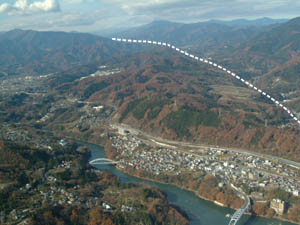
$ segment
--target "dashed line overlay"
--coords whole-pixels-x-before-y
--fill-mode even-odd
[[[175,50],[180,53],[193,59],[213,66],[221,70],[222,70],[245,84],[249,87],[257,91],[261,94],[269,99],[284,110],[285,111],[300,125],[300,121],[289,109],[284,106],[278,101],[260,89],[256,87],[255,86],[229,70],[220,65],[217,64],[206,59],[195,56],[168,43],[155,41],[145,40],[124,39],[122,38],[112,38],[113,41],[123,42],[130,43],[140,43],[157,45],[161,46],[165,46]]]

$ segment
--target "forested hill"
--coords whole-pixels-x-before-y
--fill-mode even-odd
[[[75,66],[88,64],[97,62],[99,64],[107,59],[116,53],[126,52],[127,47],[121,44],[113,42],[109,39],[104,38],[94,35],[82,33],[50,32],[41,32],[29,30],[14,30],[0,34],[0,74],[8,75],[15,74],[25,74],[30,75],[51,73],[69,69]]]
[[[260,34],[248,41],[235,48],[224,51],[220,55],[219,52],[215,52],[210,56],[219,61],[228,68],[242,75],[244,79],[251,80],[255,85],[268,92],[278,99],[285,100],[288,106],[300,113],[300,73],[299,69],[300,65],[300,17],[299,17],[282,24]]]
[[[110,36],[116,36],[129,38],[146,39],[168,42],[179,46],[189,48],[195,50],[196,47],[200,53],[209,53],[217,49],[226,47],[227,48],[234,46],[236,46],[249,40],[262,32],[269,30],[270,28],[275,27],[288,20],[275,20],[267,18],[263,18],[251,21],[242,19],[230,21],[212,20],[204,22],[192,23],[188,24],[171,22],[162,20],[156,21],[142,26],[111,34]]]

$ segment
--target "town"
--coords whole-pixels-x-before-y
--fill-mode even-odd
[[[295,198],[299,198],[300,184],[300,179],[299,168],[283,164],[256,156],[234,152],[224,149],[210,147],[198,149],[186,150],[177,146],[172,146],[152,140],[140,138],[142,136],[135,135],[126,130],[118,130],[115,134],[110,137],[112,141],[112,145],[118,152],[115,159],[119,162],[117,167],[121,168],[131,167],[135,170],[141,169],[153,174],[158,175],[162,174],[169,175],[177,175],[185,171],[196,172],[200,172],[220,177],[222,181],[218,186],[223,186],[227,184],[232,184],[245,190],[250,196],[253,201],[260,202],[267,202],[264,198],[264,194],[270,190],[274,190],[279,189],[288,193]],[[286,209],[287,202],[278,199],[274,199],[269,202],[271,208],[273,208],[278,215],[282,215]]]

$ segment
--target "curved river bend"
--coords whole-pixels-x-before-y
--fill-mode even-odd
[[[180,207],[181,209],[185,211],[188,216],[190,220],[190,225],[227,225],[231,219],[225,217],[225,215],[229,213],[233,215],[234,211],[230,209],[217,206],[211,202],[198,198],[194,193],[179,188],[172,185],[162,184],[142,179],[137,178],[123,173],[118,170],[113,166],[107,165],[93,165],[97,168],[111,172],[115,175],[119,177],[122,182],[143,182],[158,188],[162,190],[167,194],[167,198],[169,202]],[[242,219],[238,224],[241,225],[293,225],[292,223],[277,221],[279,220],[268,219],[256,217],[252,217],[244,215]],[[90,148],[91,152],[91,160],[98,158],[106,158],[105,152],[103,147],[96,145],[88,143],[84,143]]]

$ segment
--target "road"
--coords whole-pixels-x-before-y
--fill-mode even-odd
[[[250,205],[250,200],[248,196],[239,188],[236,187],[232,184],[230,184],[230,185],[240,198],[244,199],[244,203],[241,207],[241,208],[236,211],[233,215],[229,223],[229,225],[233,225],[237,224],[237,223],[245,212],[249,209]]]

